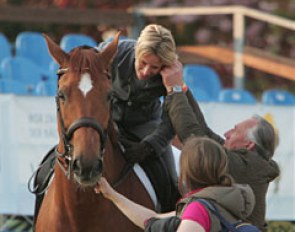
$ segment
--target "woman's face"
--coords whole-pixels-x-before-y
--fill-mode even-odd
[[[161,59],[156,55],[154,54],[144,54],[135,60],[135,67],[137,78],[140,80],[146,80],[160,72],[163,66]]]

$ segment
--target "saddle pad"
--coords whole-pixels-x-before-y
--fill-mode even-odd
[[[144,170],[139,166],[141,165],[135,164],[133,167],[133,169],[136,174],[145,188],[149,194],[152,200],[155,207],[156,209],[158,205],[158,202],[156,194],[151,182],[150,181]]]

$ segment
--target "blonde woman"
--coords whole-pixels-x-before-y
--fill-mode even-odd
[[[137,40],[129,40],[124,39],[119,42],[117,53],[113,61],[111,69],[111,75],[113,86],[111,95],[112,101],[112,116],[118,127],[120,136],[120,140],[125,149],[124,156],[127,161],[131,163],[139,163],[147,173],[155,189],[155,191],[160,203],[160,211],[165,212],[172,209],[179,196],[177,189],[177,178],[175,164],[170,143],[175,135],[174,131],[166,112],[160,101],[160,97],[167,95],[167,91],[162,82],[161,72],[167,69],[172,70],[178,75],[182,75],[182,69],[176,53],[176,47],[174,39],[170,31],[161,25],[151,24],[145,27]],[[160,180],[159,176],[165,176],[160,173],[161,169],[165,171],[169,179],[168,182],[172,184],[172,191],[169,191],[170,196],[162,192],[162,186],[168,184]],[[98,50],[102,49],[108,42],[99,45]]]

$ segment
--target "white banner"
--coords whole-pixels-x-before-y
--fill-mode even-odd
[[[58,142],[56,119],[55,101],[53,97],[23,97],[9,96],[9,100],[1,104],[1,113],[2,117],[0,122],[1,134],[1,139],[0,144],[1,148],[0,161],[1,159],[0,182],[0,214],[25,214],[29,215],[33,213],[34,205],[34,195],[29,192],[27,187],[28,181],[34,171],[47,151]],[[4,96],[1,94],[0,99]],[[2,152],[2,146],[4,149]]]
[[[32,215],[34,206],[34,195],[28,191],[27,184],[30,177],[48,150],[58,142],[56,118],[56,109],[54,97],[19,97],[8,95],[0,95],[0,214],[21,214]],[[206,104],[202,103],[201,108],[210,127],[216,132],[221,135],[237,123],[255,114],[263,116],[267,114],[273,121],[279,130],[280,142],[275,154],[274,159],[278,162],[281,169],[281,176],[270,187],[267,199],[267,218],[271,220],[295,220],[295,178],[294,174],[295,160],[295,107],[273,107],[261,105],[245,105],[210,103]]]

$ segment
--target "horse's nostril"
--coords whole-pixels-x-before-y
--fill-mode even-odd
[[[76,176],[78,176],[81,178],[90,179],[100,175],[103,169],[103,160],[100,158],[93,162],[88,162],[86,163],[82,161],[84,160],[79,159],[75,159],[72,164],[72,169]]]
[[[80,174],[81,170],[81,163],[79,159],[75,159],[73,162],[72,167],[75,172],[79,172]]]
[[[102,159],[98,159],[97,163],[95,167],[95,172],[99,173],[102,172],[103,167],[103,163]]]

